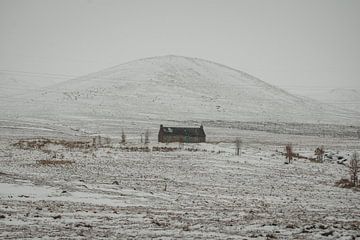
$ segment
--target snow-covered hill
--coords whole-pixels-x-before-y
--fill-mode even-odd
[[[0,96],[7,96],[12,97],[10,96],[21,94],[28,93],[32,91],[39,91],[40,88],[47,87],[52,85],[63,81],[66,79],[66,75],[53,74],[39,73],[26,72],[16,71],[0,71]]]
[[[29,95],[23,104],[7,104],[3,109],[10,115],[16,112],[17,116],[24,116],[42,119],[55,119],[60,122],[64,119],[80,119],[84,121],[91,119],[104,119],[108,120],[135,119],[139,121],[158,123],[165,120],[178,120],[182,121],[193,120],[200,122],[205,120],[242,121],[266,121],[351,124],[360,125],[360,114],[331,107],[316,101],[292,95],[280,89],[270,85],[246,73],[212,62],[204,60],[170,55],[143,59],[130,62],[58,84],[48,88],[40,93]]]
[[[23,94],[33,89],[37,89],[40,87],[34,79],[27,76],[26,77],[22,76],[17,76],[13,74],[5,72],[0,72],[0,96],[3,97],[14,97],[14,95],[18,95]]]
[[[358,90],[354,89],[350,89],[336,88],[337,89],[332,89],[328,91],[318,93],[318,94],[311,96],[313,98],[333,105],[338,107],[355,111],[360,112],[360,93]]]

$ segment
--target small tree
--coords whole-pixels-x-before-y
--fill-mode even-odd
[[[96,147],[96,137],[94,137],[96,136],[92,137],[92,146],[95,147]]]
[[[109,137],[105,137],[103,138],[104,140],[104,144],[108,146],[110,146],[111,142],[111,139]]]
[[[285,148],[286,152],[286,159],[288,159],[288,163],[290,163],[293,158],[294,152],[293,154],[293,149],[292,144],[287,144]]]
[[[126,136],[123,129],[122,128],[121,142],[121,143],[125,143],[126,141]]]
[[[353,181],[355,187],[356,185],[357,187],[358,179],[358,175],[360,171],[360,161],[359,154],[355,151],[352,155],[351,160],[349,164],[350,180]]]
[[[239,156],[240,154],[240,152],[242,144],[242,141],[238,136],[235,141],[235,147],[236,147],[235,151],[235,155]]]
[[[94,136],[92,140],[93,147],[98,148],[98,147],[102,147],[102,144],[101,137],[99,134],[98,136]]]
[[[150,135],[150,131],[148,130],[146,130],[145,135],[145,139],[144,140],[145,144],[147,144],[151,141],[149,139]]]
[[[316,148],[315,153],[316,157],[318,162],[322,162],[323,161],[324,153],[325,153],[324,148],[323,146]]]

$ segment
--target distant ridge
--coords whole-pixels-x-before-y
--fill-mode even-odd
[[[360,112],[360,91],[353,89],[335,88],[337,89],[332,89],[329,91],[316,95],[317,99],[341,108],[348,109],[353,111]]]

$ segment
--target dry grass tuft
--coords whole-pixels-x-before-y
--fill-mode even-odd
[[[91,147],[91,143],[88,141],[79,141],[59,140],[43,138],[39,138],[37,139],[24,139],[12,144],[12,145],[21,149],[27,150],[36,149],[45,150],[46,152],[46,147],[51,144],[58,145],[60,145],[66,148],[71,149],[87,149]]]
[[[64,165],[71,164],[75,163],[75,161],[65,160],[39,160],[38,159],[37,164],[44,165]]]
[[[338,181],[335,183],[335,187],[336,186],[343,188],[351,188],[355,186],[354,183],[347,179],[342,179]]]

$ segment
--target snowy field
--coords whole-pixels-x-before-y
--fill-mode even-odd
[[[24,239],[29,238],[60,239],[299,239],[360,239],[360,206],[359,191],[337,187],[334,183],[342,178],[349,178],[346,160],[353,151],[360,151],[360,113],[335,107],[313,100],[293,95],[243,72],[206,60],[169,55],[133,61],[78,78],[51,84],[45,79],[39,80],[0,75],[1,89],[0,116],[0,239]],[[204,126],[207,137],[207,144],[180,144],[158,145],[157,138],[160,123],[166,126]],[[292,143],[295,152],[312,159],[316,148],[324,144],[325,151],[334,158],[323,163],[315,163],[305,159],[298,159],[287,165],[282,154],[287,143]],[[82,144],[98,134],[112,140],[106,147],[95,148]],[[244,144],[241,156],[234,156],[234,139],[240,136]],[[145,149],[139,138],[149,129],[151,143]],[[122,129],[127,137],[127,144],[120,144]],[[30,141],[41,138],[47,138],[33,145]],[[32,86],[35,81],[40,86]]]
[[[229,142],[233,136],[226,140],[220,134],[230,134],[230,130],[211,128],[208,134],[211,143],[182,145],[177,144],[161,145],[156,142],[156,133],[152,134],[149,152],[145,151],[134,136],[129,136],[129,141],[125,146],[115,142],[104,148],[71,147],[60,144],[47,144],[39,148],[12,145],[23,138],[19,134],[3,136],[0,141],[0,239],[46,238],[51,239],[187,239],[360,239],[360,192],[334,186],[337,180],[349,177],[347,167],[332,160],[319,163],[297,158],[292,164],[284,164],[285,158],[281,153],[286,142],[293,142],[295,152],[311,157],[316,146],[324,145],[327,152],[332,151],[346,157],[354,150],[360,150],[359,140],[354,137],[303,136],[244,130],[233,134],[242,136],[244,143],[241,156],[234,156],[234,146]],[[88,140],[90,139],[73,137],[67,140]]]

